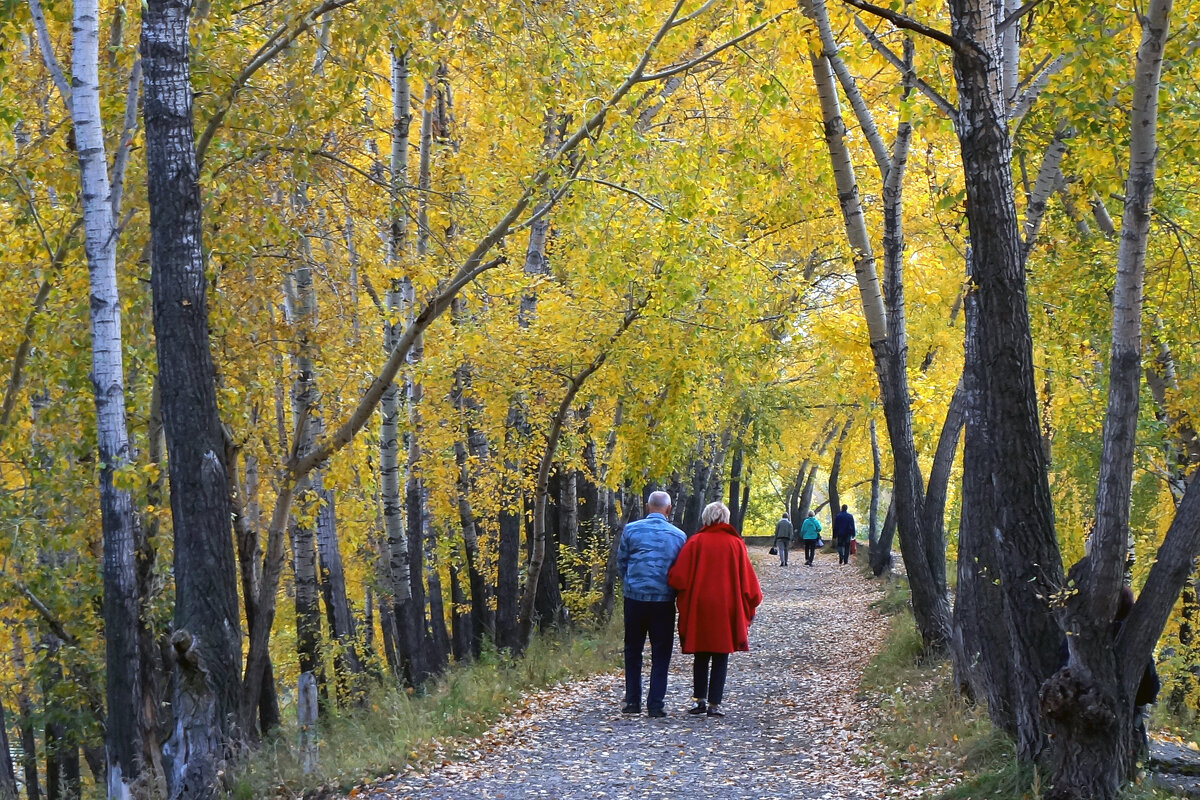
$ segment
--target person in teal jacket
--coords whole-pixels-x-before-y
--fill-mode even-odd
[[[813,510],[809,510],[808,515],[802,523],[800,532],[805,550],[805,562],[807,566],[813,566],[817,546],[820,539],[821,525]]]

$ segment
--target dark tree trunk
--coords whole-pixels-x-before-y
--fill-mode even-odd
[[[153,314],[171,492],[176,593],[174,624],[178,671],[174,707],[176,721],[169,749],[168,783],[171,798],[211,798],[235,731],[240,678],[241,646],[224,445],[217,409],[214,369],[210,353],[205,276],[201,245],[201,208],[194,142],[188,47],[188,5],[174,0],[148,0],[143,10],[141,51],[145,73],[144,121],[150,211]]]
[[[878,577],[891,568],[893,562],[892,549],[892,544],[897,527],[894,502],[889,501],[888,507],[885,514],[881,530],[876,543],[869,548],[869,563],[874,575]]]
[[[520,556],[522,524],[521,501],[519,495],[510,494],[507,501],[513,505],[506,506],[499,515],[499,535],[497,559],[497,571],[496,638],[498,647],[511,650],[518,645],[519,640],[517,620],[519,592],[519,560]]]
[[[17,783],[8,735],[7,721],[2,703],[0,703],[0,800],[17,800]]]
[[[699,454],[693,461],[690,468],[691,476],[690,489],[682,518],[682,528],[689,537],[699,529],[701,513],[707,501],[707,491],[710,480],[711,464],[704,456],[705,445],[702,441],[699,450]]]
[[[404,627],[401,632],[405,657],[410,666],[412,685],[418,687],[423,686],[436,670],[436,655],[433,650],[426,612],[425,569],[424,545],[426,520],[422,486],[419,479],[411,473],[406,485],[406,534],[407,538],[410,600],[404,604]]]
[[[472,626],[473,619],[470,611],[464,611],[468,606],[469,600],[463,588],[459,566],[452,560],[449,566],[449,575],[451,595],[451,652],[455,662],[462,665],[473,657],[472,648],[473,637]]]
[[[429,601],[429,620],[434,670],[438,674],[448,667],[451,651],[451,640],[446,628],[446,617],[444,603],[444,594],[440,576],[436,541],[431,532],[427,531],[426,546],[427,565],[426,571]]]
[[[815,484],[817,465],[813,464],[810,468],[801,493],[798,506],[798,514],[797,519],[801,521],[806,518],[811,507]]]
[[[339,643],[339,651],[334,660],[338,704],[359,700],[362,693],[363,660],[358,650],[359,645],[355,621],[348,598],[336,524],[336,510],[333,491],[322,486],[317,491],[320,502],[317,514],[317,547],[322,591],[331,638]]]
[[[19,628],[12,628],[14,674],[20,682],[17,687],[17,704],[19,735],[22,752],[22,770],[27,800],[40,800],[41,795],[37,757],[37,739],[34,726],[33,713],[33,705],[23,681],[27,675],[24,652]]]
[[[879,525],[878,513],[881,479],[881,456],[877,436],[875,419],[871,419],[869,423],[870,440],[873,466],[868,523],[868,534],[869,550],[877,546],[879,531]]]
[[[853,423],[853,418],[846,421],[838,437],[838,441],[836,446],[828,480],[828,499],[831,517],[836,515],[841,510],[841,500],[838,488],[842,456],[845,442]]]
[[[1046,464],[1041,440],[1025,282],[1024,250],[1017,223],[1006,112],[1002,101],[994,4],[977,0],[950,0],[952,35],[963,44],[955,52],[954,63],[960,110],[957,127],[967,191],[967,215],[971,241],[970,286],[973,302],[966,307],[968,331],[973,335],[976,361],[987,368],[977,406],[967,412],[984,425],[988,451],[970,464],[987,469],[982,475],[966,477],[981,493],[989,491],[987,529],[966,535],[990,536],[996,563],[982,565],[996,571],[1004,598],[1012,654],[1010,707],[1016,720],[1018,757],[1034,762],[1047,745],[1040,718],[1038,689],[1056,669],[1061,632],[1050,614],[1047,597],[1062,584],[1062,566],[1055,535]]]
[[[44,639],[47,652],[45,670],[42,687],[47,721],[44,726],[46,791],[48,800],[76,800],[80,797],[81,785],[79,746],[73,731],[69,729],[64,721],[70,717],[72,711],[62,705],[57,688],[65,680],[58,656],[61,641],[48,634]]]
[[[744,515],[744,510],[741,503],[744,453],[742,446],[738,446],[735,450],[731,461],[730,472],[729,495],[730,523],[737,529],[741,531],[740,520]]]
[[[1013,647],[1002,590],[998,585],[1000,565],[996,558],[992,541],[992,493],[988,484],[990,447],[985,417],[979,412],[987,374],[979,359],[976,326],[978,315],[976,295],[969,293],[964,299],[966,324],[963,384],[969,410],[965,434],[956,593],[954,615],[954,645],[956,677],[961,691],[986,699],[988,712],[993,725],[1015,739],[1018,735],[1017,722],[1012,703],[1014,695]]]
[[[384,652],[384,658],[388,668],[395,677],[402,678],[404,674],[404,667],[398,649],[398,641],[397,622],[395,614],[395,604],[381,601],[379,605],[379,623]]]

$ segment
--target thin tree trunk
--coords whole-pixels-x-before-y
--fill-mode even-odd
[[[869,548],[869,561],[873,574],[877,577],[890,570],[893,561],[892,554],[892,543],[897,527],[894,501],[890,499],[885,513],[880,533],[876,544]]]
[[[210,798],[235,733],[241,650],[229,502],[209,340],[206,289],[201,243],[201,207],[194,141],[188,54],[188,6],[168,0],[148,0],[143,9],[142,54],[145,71],[144,121],[149,193],[154,323],[170,477],[175,563],[176,599],[173,642],[178,665],[173,709],[177,718],[169,747],[168,785],[172,799]]]
[[[2,703],[0,703],[0,800],[17,800],[17,787],[15,770],[11,755],[11,749],[8,736],[7,720]]]
[[[844,445],[853,423],[852,416],[845,423],[838,437],[838,441],[836,446],[828,480],[828,494],[831,516],[835,516],[841,510],[841,500],[838,488],[838,483],[840,476],[841,463]]]
[[[1079,594],[1067,598],[1059,615],[1068,634],[1069,668],[1058,672],[1045,688],[1042,704],[1054,736],[1052,800],[1115,797],[1141,761],[1147,745],[1133,697],[1166,619],[1165,607],[1173,605],[1191,570],[1177,565],[1153,566],[1149,578],[1155,580],[1124,624],[1114,649],[1111,628],[1124,579],[1141,377],[1141,323],[1146,251],[1155,178],[1157,109],[1163,56],[1172,6],[1171,0],[1151,0],[1141,22],[1142,34],[1136,61],[1130,125],[1130,156],[1114,291],[1109,387],[1096,499],[1096,518],[1088,554],[1071,569],[1070,576],[1080,588]],[[1158,556],[1182,558],[1190,566],[1200,544],[1200,515],[1195,511],[1200,492],[1187,491]]]
[[[142,695],[139,649],[139,603],[136,558],[139,534],[130,491],[116,487],[113,474],[131,464],[131,456],[126,423],[120,302],[116,270],[117,230],[114,217],[121,204],[110,185],[101,111],[99,77],[99,3],[95,0],[80,0],[73,4],[71,90],[67,101],[71,115],[80,170],[85,250],[88,261],[93,383],[100,478],[100,499],[104,557],[103,562],[107,724],[105,733],[107,797],[129,799],[142,770],[143,730],[140,714]],[[121,165],[113,173],[124,173]]]
[[[338,538],[335,501],[332,490],[319,485],[316,492],[320,503],[317,512],[316,528],[318,557],[327,619],[332,638],[338,643],[338,651],[334,661],[338,702],[343,703],[360,701],[363,692],[362,677],[365,670],[359,647],[355,619],[350,607]]]
[[[886,163],[878,157],[885,200],[884,254],[886,287],[882,293],[851,159],[845,140],[845,132],[833,79],[839,61],[823,0],[809,0],[804,10],[816,21],[825,52],[811,60],[824,120],[826,142],[832,165],[848,241],[854,253],[855,272],[872,351],[893,454],[893,501],[901,534],[901,550],[910,579],[914,615],[926,649],[934,653],[947,647],[950,641],[950,609],[945,580],[944,540],[923,528],[924,488],[912,435],[911,403],[907,380],[907,350],[901,273],[904,247],[901,223],[902,183],[911,128],[906,121],[901,121],[891,157]],[[905,42],[907,71],[904,89],[906,97],[911,88],[911,42]],[[870,117],[862,109],[860,123]],[[846,87],[852,98],[857,93]]]
[[[871,492],[869,506],[868,529],[868,546],[869,550],[876,547],[879,533],[878,522],[879,524],[878,514],[881,480],[881,456],[877,437],[876,424],[873,417],[869,422],[869,429],[873,468],[871,484]]]
[[[27,800],[40,800],[41,790],[37,761],[37,740],[34,727],[33,706],[25,682],[28,675],[20,629],[12,628],[13,656],[13,671],[18,681],[17,692],[17,704],[19,735],[22,752],[22,771]]]

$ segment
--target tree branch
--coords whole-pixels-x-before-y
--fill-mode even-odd
[[[40,0],[28,0],[28,5],[30,9],[43,62],[46,67],[68,113],[71,114],[71,89],[53,49]]]
[[[943,44],[960,54],[973,58],[978,55],[970,46],[957,40],[948,33],[933,28],[907,16],[863,0],[841,0],[846,4],[889,21],[898,28],[909,30]]]
[[[666,79],[674,75],[688,71],[712,58],[721,52],[740,43],[752,37],[790,12],[791,8],[775,15],[741,34],[711,49],[697,57],[674,66],[652,73],[640,75],[637,82],[648,82]]]
[[[1017,9],[997,25],[996,30],[997,34],[1001,33],[1035,8],[1045,0],[1030,0]]]
[[[271,34],[234,80],[223,96],[196,143],[196,156],[197,168],[202,166],[209,145],[240,92],[255,73],[312,27],[326,14],[352,4],[356,0],[326,0],[304,15],[291,30],[285,24]]]
[[[957,110],[939,92],[917,76],[913,70],[905,65],[901,58],[894,53],[856,14],[854,20],[856,26],[866,39],[870,45],[894,67],[903,74],[911,77],[916,88],[952,121],[957,122]]]

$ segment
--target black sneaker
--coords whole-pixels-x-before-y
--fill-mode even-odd
[[[659,708],[653,708],[648,710],[647,715],[652,718],[663,718],[667,716],[667,712],[663,709]]]
[[[701,715],[706,713],[707,709],[707,705],[705,701],[698,701],[695,705],[687,711],[688,714],[693,715]]]
[[[724,717],[725,715],[719,708],[718,704],[713,704],[707,708],[707,716],[712,717]]]
[[[627,703],[622,709],[622,714],[641,714],[641,709],[639,705],[630,703]]]

